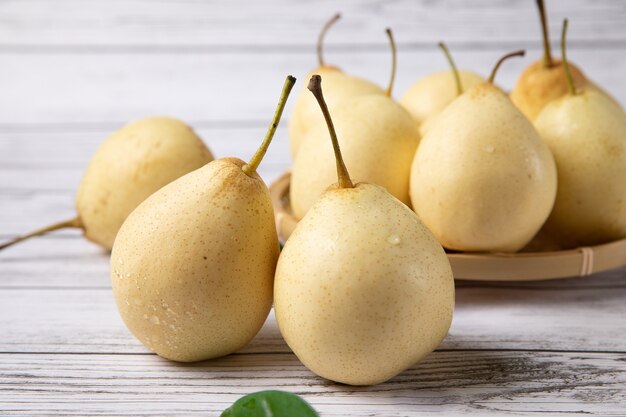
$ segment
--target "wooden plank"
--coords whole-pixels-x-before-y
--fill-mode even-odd
[[[468,45],[502,43],[522,40],[538,47],[540,35],[536,9],[533,3],[507,0],[484,2],[405,0],[390,2],[361,2],[357,0],[343,1],[340,5],[326,1],[293,2],[281,0],[252,3],[243,1],[215,2],[175,1],[154,3],[145,0],[92,2],[76,0],[59,0],[52,3],[42,0],[0,3],[0,39],[3,45],[25,51],[24,46],[36,46],[36,51],[51,45],[53,50],[84,50],[75,46],[89,46],[88,50],[110,50],[111,46],[139,46],[141,50],[172,46],[206,46],[220,51],[239,46],[246,50],[259,46],[271,46],[275,49],[289,47],[295,50],[314,45],[321,24],[337,11],[343,12],[345,18],[329,35],[328,43],[352,44],[375,43],[384,45],[383,28],[390,26],[397,32],[399,40],[420,45],[437,43],[443,37],[450,42]],[[556,37],[563,18],[569,17],[572,23],[571,40],[602,44],[608,41],[624,42],[626,11],[622,3],[608,0],[552,0],[547,2],[552,32]]]
[[[175,364],[150,355],[0,355],[0,400],[3,415],[58,415],[107,416],[140,415],[164,416],[217,415],[241,396],[258,390],[281,389],[300,394],[324,416],[418,416],[439,413],[443,415],[486,415],[562,415],[577,414],[611,416],[623,415],[626,411],[626,365],[621,354],[601,353],[497,352],[458,351],[454,352],[436,352],[417,365],[388,382],[374,387],[352,387],[331,383],[312,374],[290,353],[232,355],[224,358],[197,364]]]
[[[292,55],[278,52],[252,51],[246,54],[180,55],[175,54],[89,55],[46,54],[23,55],[4,55],[0,73],[0,132],[20,132],[26,129],[34,133],[54,131],[65,132],[72,130],[70,124],[79,130],[104,125],[103,134],[130,120],[149,115],[166,114],[181,118],[191,123],[229,123],[228,127],[247,126],[265,126],[273,112],[284,77],[290,73],[299,78],[298,88],[303,88],[305,74],[315,66],[315,59],[309,51]],[[626,103],[626,83],[621,75],[626,72],[626,61],[615,49],[573,50],[569,57],[581,66],[592,79],[609,90],[621,103]],[[395,95],[399,98],[412,82],[429,73],[446,69],[447,65],[439,50],[408,52],[400,49],[398,74]],[[328,60],[355,74],[385,85],[389,77],[389,54],[379,51],[362,54],[342,54],[330,56]],[[487,75],[495,61],[509,48],[479,51],[453,50],[459,67],[472,69]],[[509,60],[498,73],[497,82],[509,90],[513,86],[521,70],[538,56],[537,52],[524,59]],[[285,115],[288,119],[294,99],[289,101]]]

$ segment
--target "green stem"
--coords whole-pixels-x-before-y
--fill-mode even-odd
[[[506,60],[512,57],[514,57],[518,56],[523,57],[525,54],[525,50],[517,50],[519,51],[512,52],[500,58],[494,67],[492,71],[488,80],[489,82],[493,84],[495,77],[496,74],[501,64]]]
[[[320,68],[321,67],[325,66],[325,62],[323,58],[323,42],[325,35],[328,30],[335,22],[341,18],[341,14],[337,13],[326,22],[319,34],[317,44],[317,55]]]
[[[289,95],[297,79],[290,75],[285,80],[279,101],[274,115],[265,137],[261,145],[248,163],[242,167],[243,172],[250,176],[252,176],[255,172],[268,149],[278,125]]]
[[[454,78],[456,85],[457,91],[457,95],[461,95],[463,92],[462,84],[458,70],[447,47],[444,42],[439,42],[438,46],[444,53],[453,73]]]
[[[30,233],[15,238],[11,240],[0,245],[0,250],[4,249],[15,244],[28,239],[34,237],[40,236],[50,232],[65,228],[78,228],[82,229],[85,227],[79,217],[77,217],[72,219],[56,223],[46,227],[42,228]]]
[[[572,76],[567,58],[566,51],[566,38],[568,27],[568,19],[564,19],[563,24],[561,38],[561,46],[562,62],[563,68],[568,86],[570,94],[575,95],[577,94],[576,87]]]
[[[354,187],[342,157],[335,129],[327,106],[323,96],[321,85],[321,76],[317,75],[313,75],[309,81],[308,88],[314,95],[318,102],[327,124],[329,131],[335,155],[338,178],[338,184],[340,188],[354,188]]]
[[[538,0],[536,1],[540,16],[542,30],[543,40],[543,48],[544,52],[543,61],[543,68],[549,68],[554,65],[551,53],[551,47],[549,37],[547,19],[544,2],[543,0]]]
[[[385,94],[389,97],[391,97],[392,91],[394,85],[396,73],[397,61],[397,52],[396,45],[391,28],[387,28],[386,31],[387,36],[388,36],[391,48],[392,58],[392,62],[391,75],[389,83]]]

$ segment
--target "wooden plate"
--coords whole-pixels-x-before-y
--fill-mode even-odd
[[[626,238],[612,242],[594,246],[566,250],[538,252],[478,254],[474,253],[449,253],[448,255],[455,278],[488,281],[526,281],[555,279],[578,276],[584,276],[626,265]],[[295,228],[298,222],[291,212],[289,198],[290,172],[286,172],[269,187],[275,211],[277,229],[280,241],[285,242]]]

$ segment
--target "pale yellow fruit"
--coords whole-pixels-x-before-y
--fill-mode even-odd
[[[324,66],[318,68],[307,75],[304,79],[309,80],[313,74],[321,75],[324,81],[326,103],[330,111],[334,113],[335,108],[345,100],[360,96],[372,94],[385,94],[384,90],[369,81],[347,74],[335,67]],[[290,147],[292,158],[296,156],[303,139],[311,128],[320,125],[325,125],[324,119],[320,112],[317,101],[306,88],[306,84],[304,84],[295,102],[288,124]]]
[[[458,96],[458,92],[453,73],[452,71],[443,71],[434,73],[419,80],[411,85],[399,102],[412,116],[420,125],[428,119],[440,112],[451,102]],[[480,84],[486,81],[483,77],[473,72],[461,70],[459,75],[464,91],[475,85]]]
[[[213,160],[213,156],[203,142],[189,126],[178,120],[166,117],[152,117],[142,119],[125,126],[111,135],[98,149],[87,168],[79,187],[76,200],[77,212],[84,229],[86,238],[110,250],[118,231],[130,212],[149,196],[170,182],[204,165]]]
[[[449,262],[440,244],[412,211],[379,186],[359,182],[355,188],[332,188],[327,191],[300,222],[286,243],[278,261],[274,291],[276,319],[281,333],[292,350],[309,369],[327,379],[353,385],[368,385],[384,382],[413,365],[435,349],[447,334],[452,318],[454,303],[454,282]]]
[[[626,233],[626,113],[603,94],[593,90],[587,90],[575,95],[568,94],[560,99],[549,103],[535,120],[537,130],[554,155],[558,171],[558,190],[554,208],[545,226],[546,230],[566,247],[597,244],[625,237]]]
[[[555,165],[552,155],[531,124],[515,107],[502,91],[488,82],[472,88],[454,101],[443,111],[421,142],[414,159],[411,172],[411,201],[416,212],[445,248],[467,251],[517,251],[530,241],[547,218],[553,206],[557,186]]]
[[[244,162],[233,158],[224,158],[212,162],[164,187],[144,201],[128,218],[120,230],[112,251],[111,270],[113,289],[120,315],[132,333],[148,348],[168,359],[186,362],[204,360],[229,354],[241,348],[255,336],[269,313],[272,301],[273,280],[279,249],[269,191],[258,175],[248,176],[240,169]]]
[[[377,184],[383,186],[393,195],[404,203],[409,205],[409,176],[412,159],[420,139],[417,126],[407,112],[397,103],[385,95],[369,95],[347,101],[333,112],[333,119],[344,160],[354,179]],[[337,181],[337,173],[332,145],[328,138],[328,131],[322,119],[321,124],[311,130],[303,142],[293,165],[290,189],[290,199],[294,215],[301,219],[329,185]],[[324,78],[325,91],[330,91]]]

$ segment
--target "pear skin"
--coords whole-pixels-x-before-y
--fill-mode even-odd
[[[574,95],[570,94],[548,104],[534,122],[537,130],[554,155],[558,172],[558,189],[554,208],[545,226],[546,231],[565,247],[599,244],[626,237],[626,113],[603,94],[593,89],[588,89]]]
[[[557,184],[555,163],[550,151],[525,116],[519,112],[504,93],[490,83],[483,83],[466,91],[441,112],[434,124],[423,138],[415,155],[411,172],[411,199],[414,210],[445,248],[464,251],[511,252],[517,251],[530,241],[548,217],[554,202]]]
[[[76,199],[77,212],[84,228],[85,237],[107,249],[111,249],[117,233],[127,216],[144,200],[153,193],[172,181],[203,166],[213,160],[213,155],[190,127],[179,120],[167,117],[152,117],[142,119],[125,126],[111,135],[98,149],[88,166],[79,186]]]
[[[167,185],[144,201],[128,218],[120,230],[111,254],[111,275],[114,294],[121,317],[132,333],[147,347],[161,356],[175,361],[188,362],[210,359],[238,351],[254,337],[266,319],[272,303],[273,280],[279,249],[269,191],[258,174],[248,175],[242,171],[243,161],[233,158],[216,160]]]
[[[278,261],[274,286],[275,312],[280,331],[290,347],[307,368],[327,379],[353,385],[369,385],[384,382],[413,365],[435,349],[447,334],[452,318],[454,303],[454,284],[450,264],[440,244],[410,209],[379,186],[359,182],[354,188],[332,188],[325,192],[299,223],[285,245]]]

